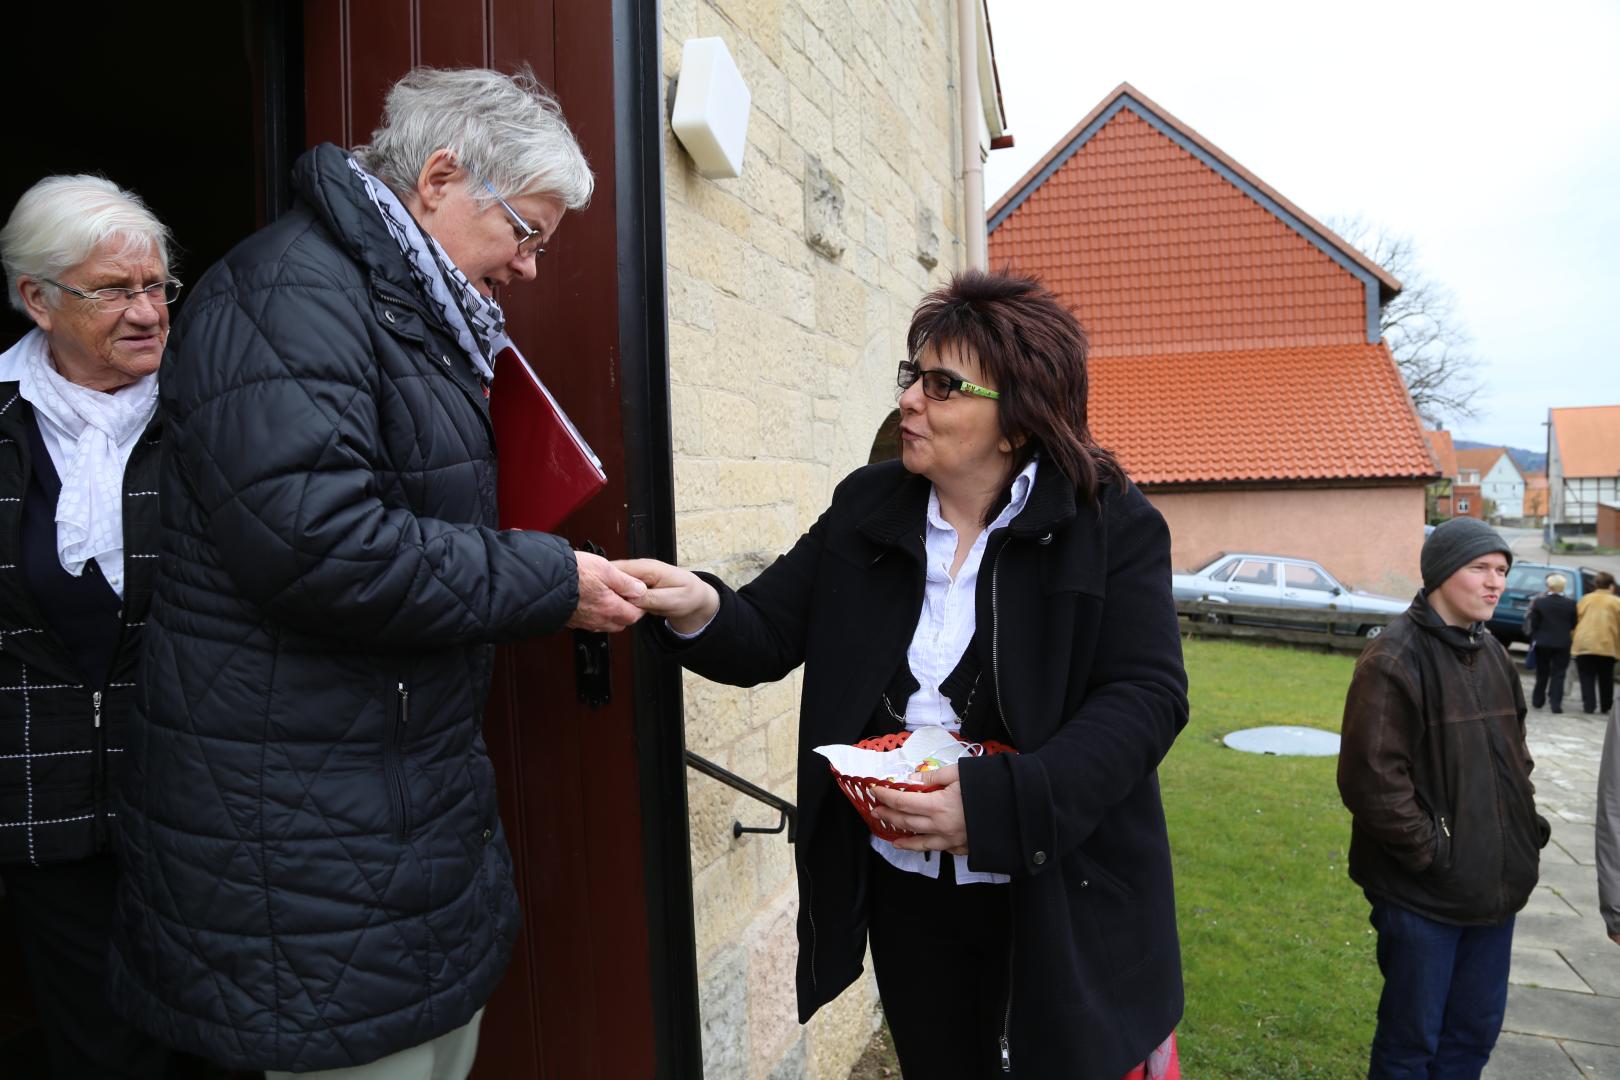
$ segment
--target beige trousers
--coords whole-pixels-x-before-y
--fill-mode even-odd
[[[393,1054],[364,1065],[305,1073],[266,1071],[265,1080],[401,1080],[465,1080],[471,1070],[476,1054],[479,1027],[483,1013],[481,1008],[467,1024],[428,1042]]]

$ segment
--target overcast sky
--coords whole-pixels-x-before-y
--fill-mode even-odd
[[[1017,146],[991,154],[986,175],[987,204],[994,202],[1122,80],[1134,86],[1318,220],[1357,215],[1414,237],[1424,269],[1453,290],[1482,362],[1481,418],[1447,424],[1459,438],[1544,450],[1548,407],[1620,403],[1620,1],[1518,4],[1367,0],[1354,4],[1165,2],[1101,4],[1076,0],[988,0],[1007,118]]]

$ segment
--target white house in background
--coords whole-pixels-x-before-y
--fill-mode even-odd
[[[1504,447],[1478,449],[1458,450],[1456,455],[1459,472],[1459,483],[1468,484],[1477,482],[1481,490],[1481,497],[1494,503],[1493,519],[1517,522],[1524,517],[1525,479]],[[1466,479],[1472,474],[1478,476],[1477,480]]]

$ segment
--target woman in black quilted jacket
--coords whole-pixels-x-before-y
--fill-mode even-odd
[[[464,1077],[471,1064],[481,1009],[506,968],[520,916],[480,722],[496,643],[578,626],[614,630],[635,621],[640,585],[554,535],[497,529],[494,454],[486,397],[491,358],[506,343],[495,287],[535,276],[535,261],[566,210],[585,205],[593,179],[555,101],[526,74],[420,69],[390,90],[382,126],[353,156],[330,144],[311,150],[295,166],[296,209],[235,248],[203,277],[170,346],[161,403],[170,448],[164,459],[164,553],[147,631],[145,697],[132,728],[119,821],[126,855],[110,966],[113,999],[131,1020],[165,1040],[226,1065],[278,1075],[367,1066],[347,1077]]]
[[[157,545],[157,482],[160,425],[156,418],[157,375],[178,283],[170,279],[169,232],[138,197],[99,176],[45,177],[21,196],[0,235],[10,303],[36,326],[0,356],[0,871],[34,1002],[46,1033],[50,1076],[168,1077],[172,1062],[166,1049],[119,1019],[104,1000],[105,958],[117,869],[111,847],[108,790],[123,754]],[[0,1075],[39,1075],[0,1052]]]

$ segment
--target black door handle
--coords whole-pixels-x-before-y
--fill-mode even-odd
[[[591,708],[600,708],[609,704],[612,696],[611,684],[611,645],[608,633],[580,630],[573,631],[577,700]],[[592,541],[585,541],[582,547],[588,552],[606,558],[606,552]]]

